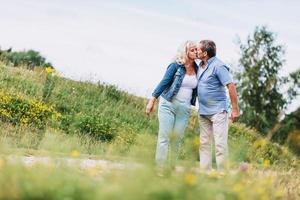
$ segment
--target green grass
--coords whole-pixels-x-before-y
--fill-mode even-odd
[[[168,174],[164,177],[157,176],[152,167],[145,166],[144,168],[107,171],[100,167],[85,169],[81,169],[75,165],[71,167],[63,164],[56,165],[53,163],[48,165],[36,164],[27,167],[16,164],[11,164],[4,159],[0,159],[0,186],[2,190],[0,192],[0,199],[106,199],[134,199],[140,200],[147,199],[196,199],[237,199],[297,199],[299,195],[297,188],[299,184],[299,173],[274,174],[273,172],[253,170],[246,172],[222,173],[222,174],[214,172],[208,174],[202,173],[195,173],[190,168],[182,172]]]
[[[40,128],[33,124],[12,124],[6,121],[0,120],[0,188],[5,188],[0,191],[0,199],[196,199],[254,199],[295,199],[300,198],[299,189],[299,159],[285,147],[270,142],[255,131],[246,127],[242,124],[231,124],[229,134],[230,158],[228,162],[229,170],[222,174],[216,173],[206,174],[193,172],[198,168],[199,128],[197,113],[193,112],[183,143],[178,164],[184,168],[184,172],[169,172],[163,177],[157,176],[153,166],[158,126],[156,108],[151,116],[147,116],[144,111],[147,100],[143,98],[134,96],[118,89],[117,87],[101,83],[79,82],[57,76],[55,80],[55,86],[45,104],[52,107],[61,114],[61,118],[49,118],[44,128]],[[40,69],[31,71],[21,68],[7,67],[0,63],[0,89],[10,95],[18,95],[27,100],[43,101],[43,90],[45,86],[46,74]],[[67,166],[57,163],[46,165],[25,166],[21,163],[9,163],[5,158],[10,155],[23,155],[46,156],[51,158],[62,157],[69,157],[99,159],[105,159],[115,163],[124,161],[142,164],[142,168],[107,171],[97,168],[83,170],[76,166]],[[245,172],[239,172],[240,162],[248,162],[249,169]],[[114,136],[109,140],[104,140],[102,136],[109,132]]]

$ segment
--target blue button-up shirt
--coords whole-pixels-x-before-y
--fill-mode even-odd
[[[199,115],[212,115],[220,112],[227,111],[228,113],[229,103],[228,98],[226,94],[226,85],[233,82],[232,76],[229,71],[229,67],[216,57],[211,57],[208,61],[207,65],[203,73],[199,74],[198,79],[198,89],[199,111]],[[199,70],[202,64],[200,63]]]

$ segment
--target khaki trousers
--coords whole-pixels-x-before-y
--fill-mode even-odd
[[[222,169],[224,166],[224,161],[226,160],[228,153],[228,113],[224,111],[224,112],[219,113],[212,115],[199,115],[200,125],[200,147],[199,151],[200,157],[200,168],[206,170],[212,170],[212,142],[214,139],[215,145],[215,153],[216,159],[217,169]]]

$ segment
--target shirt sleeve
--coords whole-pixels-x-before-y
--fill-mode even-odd
[[[223,66],[218,66],[216,69],[216,74],[218,78],[219,79],[223,86],[225,86],[230,83],[233,83],[233,79],[228,67],[225,65],[221,65]]]
[[[161,94],[167,87],[171,83],[176,72],[178,67],[176,63],[173,63],[169,65],[162,79],[155,89],[153,93],[152,92],[152,96],[158,98]]]

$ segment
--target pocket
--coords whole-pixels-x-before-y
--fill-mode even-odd
[[[183,103],[181,104],[182,108],[182,109],[187,116],[189,117],[191,113],[191,106],[185,103]]]
[[[226,111],[221,111],[223,112],[218,113],[214,115],[213,114],[212,121],[219,122],[226,122],[228,119],[228,115]]]
[[[172,103],[170,102],[164,98],[162,97],[160,97],[160,102],[158,103],[162,106],[168,106]]]

